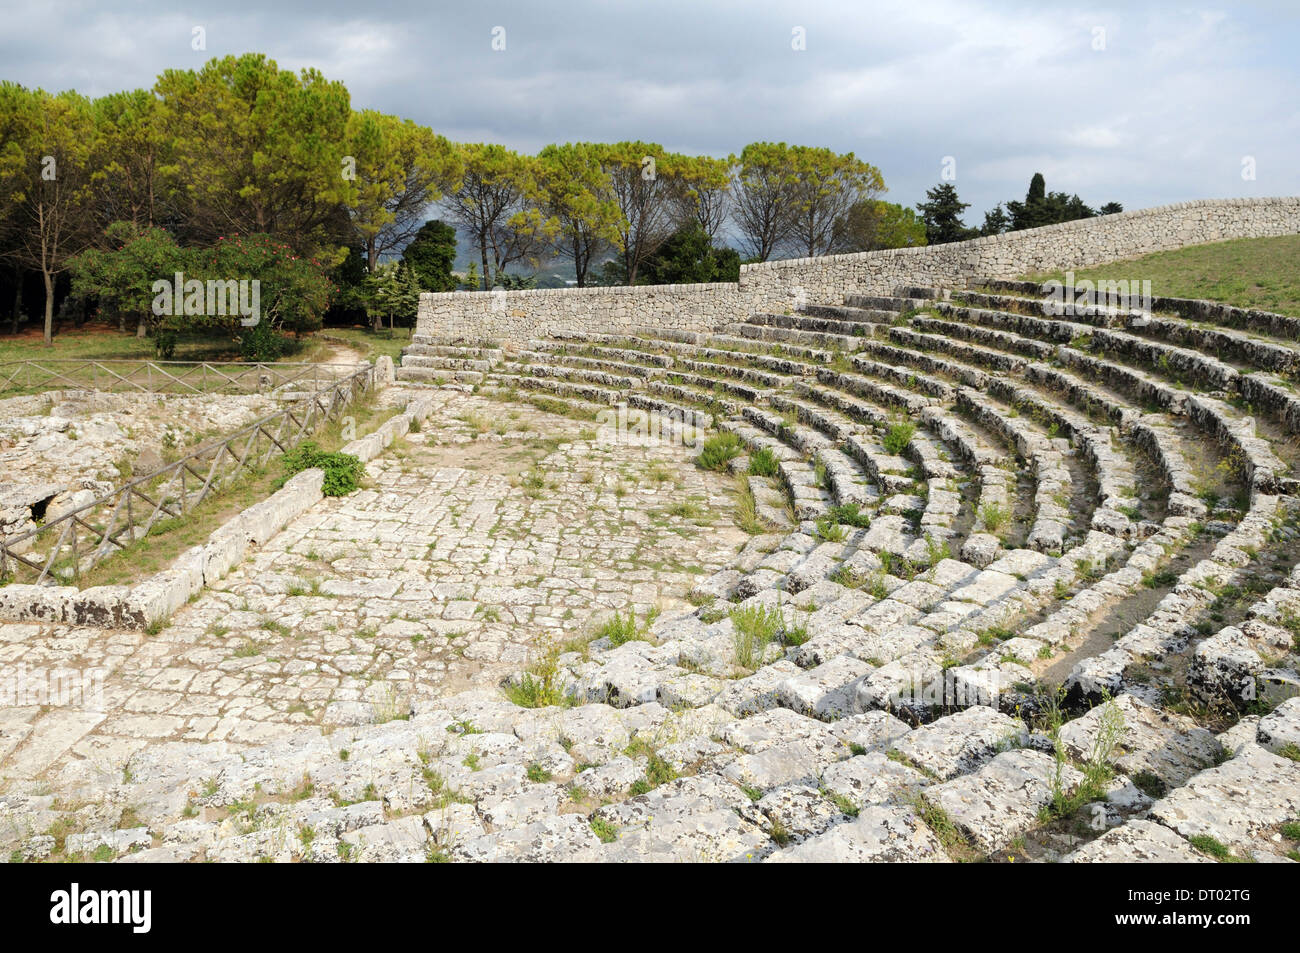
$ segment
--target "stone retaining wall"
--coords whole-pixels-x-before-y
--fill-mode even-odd
[[[416,333],[451,340],[520,340],[566,333],[622,333],[640,329],[701,331],[719,328],[759,311],[785,312],[809,303],[839,303],[847,293],[887,294],[897,285],[962,287],[972,278],[1084,267],[1187,246],[1231,239],[1300,233],[1300,197],[1202,200],[1121,213],[944,245],[768,262],[742,266],[738,283],[421,294]]]

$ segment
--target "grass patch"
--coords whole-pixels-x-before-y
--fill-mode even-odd
[[[828,517],[837,523],[860,528],[868,528],[871,522],[870,515],[860,512],[859,504],[855,503],[833,505],[829,511]]]
[[[747,478],[743,474],[737,475],[735,484],[737,496],[735,522],[738,528],[750,535],[760,535],[766,532],[768,528],[757,513],[757,504]]]
[[[734,663],[742,669],[753,670],[761,665],[767,647],[785,627],[783,616],[780,610],[759,606],[732,609],[730,616],[734,630]]]
[[[590,828],[602,843],[611,843],[618,839],[618,827],[611,822],[601,817],[593,816],[589,821]]]
[[[649,625],[657,614],[653,612],[648,616],[644,624],[638,623],[634,613],[630,612],[625,616],[617,612],[597,629],[595,639],[608,638],[615,647],[631,641],[649,641],[648,634]]]
[[[1189,837],[1188,842],[1196,849],[1219,862],[1226,863],[1242,863],[1250,861],[1234,855],[1227,846],[1211,836],[1202,834]]]
[[[882,441],[885,450],[892,455],[901,455],[910,443],[916,431],[916,425],[908,420],[894,424],[889,427]]]
[[[1240,307],[1253,308],[1300,316],[1300,271],[1294,266],[1300,258],[1300,235],[1233,240],[1156,253],[1131,260],[1075,270],[1075,281],[1106,279],[1150,280],[1153,295],[1214,300]],[[1032,280],[1064,279],[1063,271],[1032,276]]]
[[[779,464],[773,452],[768,448],[759,448],[750,455],[748,471],[750,474],[765,477],[775,477],[779,471]]]
[[[1009,521],[1011,515],[1009,510],[1003,505],[992,503],[985,503],[979,507],[978,515],[984,526],[990,533],[995,533]]]

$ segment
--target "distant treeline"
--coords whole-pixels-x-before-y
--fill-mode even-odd
[[[1068,195],[1063,192],[1047,192],[1044,175],[1035,172],[1023,201],[1009,200],[986,212],[983,225],[978,228],[968,228],[962,220],[962,214],[969,205],[960,201],[954,185],[943,183],[927,191],[927,201],[916,205],[921,214],[928,244],[939,244],[1121,212],[1124,206],[1113,200],[1094,210],[1076,194]]]
[[[577,284],[736,280],[741,261],[925,244],[925,227],[913,211],[880,200],[886,188],[879,170],[849,153],[781,143],[752,143],[728,159],[672,153],[653,142],[551,144],[532,157],[495,144],[457,144],[410,120],[352,107],[347,87],[309,68],[295,75],[259,53],[214,59],[199,70],[167,70],[152,87],[91,99],[0,82],[0,265],[7,267],[15,328],[26,277],[42,282],[46,339],[52,334],[56,298],[66,287],[74,307],[138,324],[140,334],[176,330],[204,321],[225,326],[237,341],[250,333],[229,315],[156,315],[150,305],[150,283],[179,271],[198,280],[259,279],[270,326],[298,332],[318,327],[327,308],[365,314],[375,323],[411,313],[420,290],[452,290],[467,280],[481,288],[521,286],[529,281],[507,271],[558,258],[572,262]],[[478,262],[462,280],[451,274],[458,230],[476,249]]]

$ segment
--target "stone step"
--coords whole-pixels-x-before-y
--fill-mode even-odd
[[[479,371],[445,369],[417,366],[402,365],[395,370],[396,380],[432,383],[442,383],[453,382],[473,384],[478,383],[484,380],[485,374]]]
[[[850,294],[845,297],[845,304],[850,307],[899,313],[909,310],[916,310],[924,307],[929,303],[929,299],[923,298],[898,296],[864,295]]]
[[[479,359],[447,356],[415,355],[404,355],[400,366],[422,368],[450,370],[466,370],[482,372],[487,372],[494,366],[492,361]]]
[[[417,335],[413,339],[414,343],[408,345],[402,349],[403,356],[410,355],[461,358],[497,362],[503,358],[504,351],[499,348],[483,348],[483,347],[420,343],[421,336]]]
[[[809,305],[801,309],[800,313],[815,317],[832,319],[844,322],[882,324],[889,324],[898,320],[900,316],[897,311],[890,309],[861,307],[845,305]]]

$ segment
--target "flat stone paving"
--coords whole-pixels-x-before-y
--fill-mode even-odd
[[[34,706],[0,709],[0,782],[119,780],[132,753],[157,740],[222,741],[239,746],[265,742],[296,726],[362,723],[391,716],[416,701],[494,685],[551,646],[588,631],[613,612],[681,609],[692,582],[725,566],[748,537],[732,523],[733,497],[728,478],[696,469],[681,444],[597,446],[596,425],[452,390],[435,390],[435,410],[424,426],[367,466],[367,486],[349,497],[324,500],[183,610],[157,635],[61,625],[0,624],[0,665],[12,669],[104,669],[104,711]],[[381,399],[398,407],[411,395],[398,386]]]

